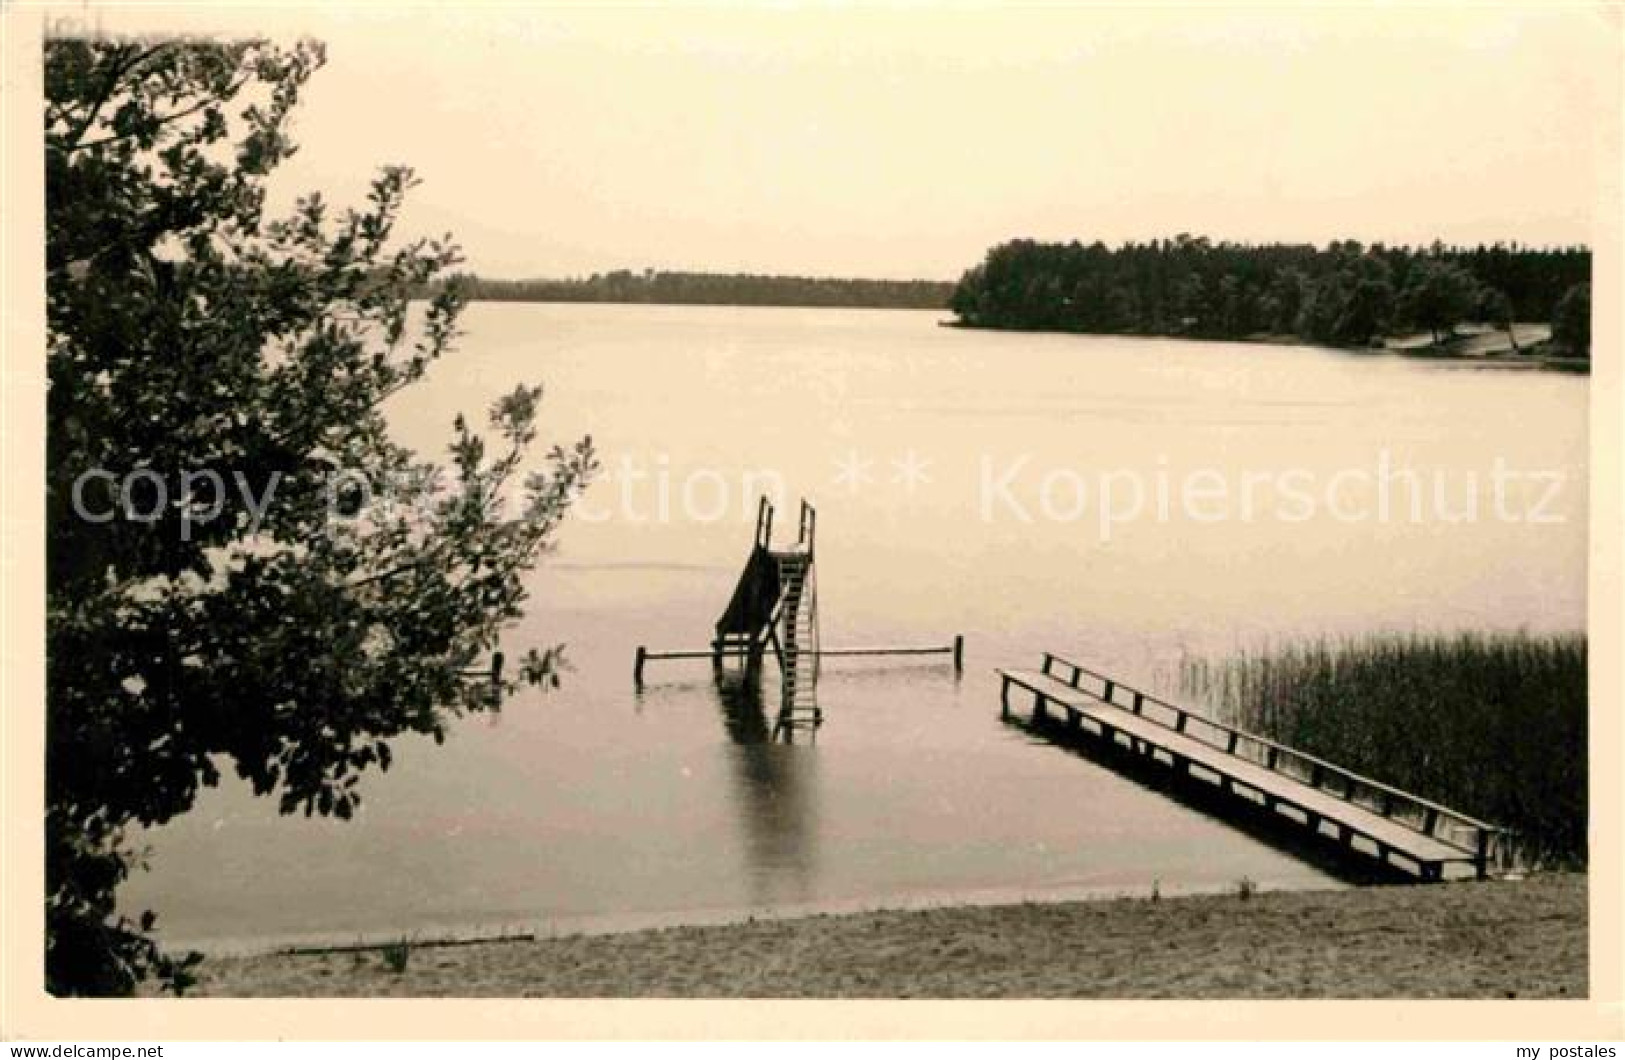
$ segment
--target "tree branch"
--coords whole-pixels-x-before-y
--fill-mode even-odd
[[[93,101],[88,113],[75,129],[62,149],[66,152],[72,152],[82,146],[79,142],[97,118],[103,106],[111,99],[114,92],[125,77],[150,58],[171,46],[171,42],[165,41],[121,61],[115,62],[101,90]]]
[[[208,107],[223,103],[233,97],[247,84],[249,77],[245,75],[219,95],[203,99],[194,105],[154,121],[149,130],[154,130],[196,113]],[[83,143],[77,143],[65,149],[68,152],[94,148],[129,139],[139,133],[132,132],[108,136]]]

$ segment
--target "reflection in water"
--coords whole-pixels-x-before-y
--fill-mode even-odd
[[[1414,879],[1408,874],[1364,856],[1351,857],[1336,841],[1318,831],[1310,836],[1297,822],[1224,791],[1220,786],[1199,778],[1182,777],[1159,760],[1127,751],[1120,744],[1103,744],[1085,730],[1071,731],[1054,722],[1042,723],[1015,713],[1000,717],[1001,723],[1039,743],[1062,749],[1108,769],[1130,781],[1294,857],[1339,880],[1353,884],[1397,883]]]
[[[759,905],[810,900],[815,894],[816,853],[817,759],[808,748],[775,743],[763,701],[759,670],[745,669],[716,672],[716,690],[730,742],[729,754],[735,779],[733,804],[742,829],[749,872],[752,904]]]
[[[735,745],[748,746],[770,742],[771,732],[767,722],[760,684],[760,674],[747,668],[715,671],[716,690],[722,707],[724,724],[730,738]]]

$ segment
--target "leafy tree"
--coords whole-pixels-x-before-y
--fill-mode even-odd
[[[1341,345],[1365,345],[1386,333],[1393,312],[1394,296],[1389,267],[1381,258],[1358,253],[1359,243],[1333,244],[1338,260],[1337,265],[1309,287],[1301,301],[1296,326],[1298,333],[1313,341]]]
[[[1406,284],[1400,296],[1400,312],[1413,326],[1428,329],[1436,346],[1452,332],[1456,324],[1468,318],[1479,304],[1479,286],[1477,280],[1462,267],[1443,260],[1423,259],[1413,265],[1406,279]]]
[[[964,323],[975,324],[980,322],[982,316],[980,304],[984,299],[984,269],[979,265],[967,272],[960,282],[956,284],[949,301],[949,307]]]
[[[1299,334],[1313,342],[1332,343],[1337,341],[1339,323],[1344,317],[1350,298],[1348,278],[1342,271],[1334,271],[1321,278],[1308,287],[1300,303],[1296,329]]]
[[[1206,285],[1200,275],[1193,272],[1187,275],[1176,289],[1174,310],[1182,331],[1200,333],[1210,330],[1209,323],[1214,315],[1209,299]]]
[[[1395,295],[1389,266],[1381,258],[1367,255],[1355,259],[1346,266],[1351,278],[1349,293],[1335,326],[1335,341],[1346,344],[1365,345],[1387,333],[1395,308]]]
[[[450,470],[439,471],[391,441],[379,406],[450,349],[462,300],[451,286],[417,309],[411,298],[458,258],[448,240],[397,242],[393,227],[413,177],[402,167],[380,172],[364,207],[335,213],[314,193],[283,220],[263,217],[265,177],[294,150],[287,127],[301,90],[325,58],[317,42],[279,48],[262,41],[50,39],[45,48],[48,400],[47,535],[46,981],[52,993],[124,994],[151,975],[182,991],[190,964],[160,951],[149,913],[132,922],[116,913],[115,890],[139,862],[130,833],[172,819],[230,768],[286,811],[350,817],[364,770],[390,766],[390,739],[413,732],[440,739],[458,714],[490,709],[519,683],[511,673],[473,684],[465,673],[495,649],[501,629],[522,612],[522,574],[536,562],[595,463],[588,440],[550,454],[541,470],[527,472],[540,390],[520,387],[490,410],[496,448],[459,419],[452,427]],[[555,650],[528,658],[518,678],[553,682],[559,656]]]
[[[1278,273],[1272,281],[1265,296],[1263,310],[1266,315],[1269,329],[1276,333],[1291,333],[1295,331],[1298,318],[1309,282],[1304,273],[1296,268],[1288,268]]]
[[[1515,323],[1515,310],[1509,297],[1499,289],[1486,285],[1481,287],[1478,314],[1481,320],[1491,323],[1506,331],[1511,348],[1515,352],[1519,352]]]
[[[1591,310],[1590,283],[1580,283],[1569,289],[1558,302],[1552,322],[1552,336],[1554,343],[1574,356],[1589,358],[1591,345],[1590,322]]]

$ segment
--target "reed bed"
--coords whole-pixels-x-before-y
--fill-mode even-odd
[[[1363,774],[1513,830],[1519,859],[1532,864],[1583,866],[1587,852],[1587,641],[1584,634],[1385,635],[1315,641],[1217,659],[1183,659],[1177,676],[1181,696],[1206,701],[1220,720],[1296,747]]]

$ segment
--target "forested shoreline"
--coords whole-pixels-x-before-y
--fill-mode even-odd
[[[950,281],[859,279],[645,270],[641,272],[619,270],[583,278],[499,280],[467,275],[458,278],[467,299],[474,301],[568,302],[944,309],[956,285]]]
[[[466,274],[454,278],[469,301],[950,309],[962,327],[1237,340],[1289,337],[1316,344],[1354,347],[1379,346],[1390,336],[1422,333],[1445,348],[1458,325],[1471,322],[1505,330],[1514,322],[1552,324],[1552,338],[1538,348],[1511,348],[1563,358],[1589,358],[1591,251],[1584,247],[1533,248],[1501,243],[1464,248],[1435,243],[1426,249],[1338,240],[1327,245],[1221,243],[1185,235],[1117,246],[1013,240],[995,246],[957,281],[863,279],[655,270],[618,270],[576,278],[495,279]]]
[[[1472,321],[1506,329],[1513,321],[1553,323],[1550,353],[1571,357],[1589,357],[1589,285],[1592,253],[1584,246],[1536,249],[1498,243],[1469,249],[1436,244],[1426,249],[1341,241],[1321,249],[1310,245],[1213,243],[1204,237],[1181,236],[1119,246],[1015,240],[996,246],[958,282],[949,304],[962,326],[1225,339],[1289,336],[1324,345],[1377,346],[1389,335],[1421,332],[1444,344],[1458,324]]]

